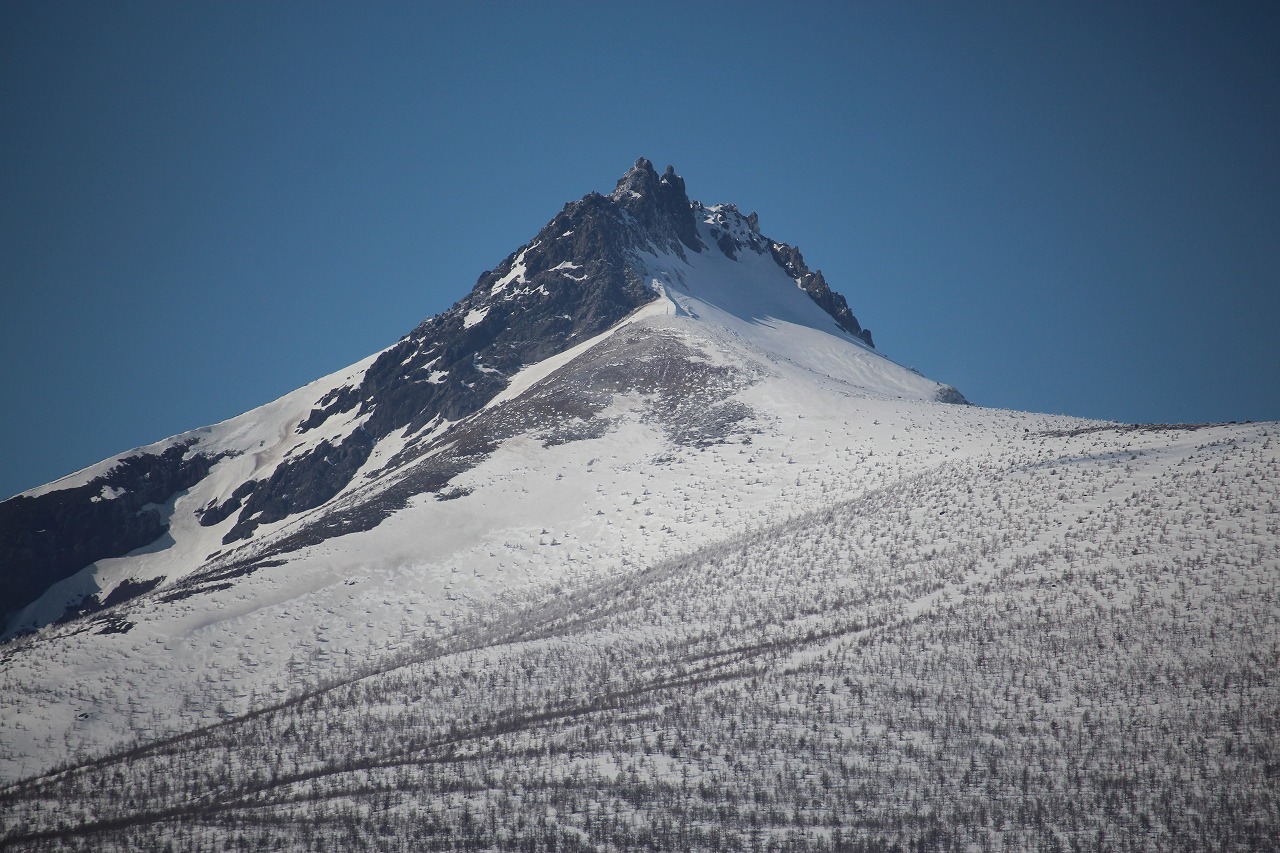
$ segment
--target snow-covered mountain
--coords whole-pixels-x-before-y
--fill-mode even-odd
[[[373,527],[415,495],[439,492],[506,436],[473,426],[462,423],[507,401],[564,362],[564,354],[658,313],[708,317],[703,322],[780,357],[795,359],[868,390],[908,397],[963,401],[957,394],[870,353],[871,337],[819,272],[809,271],[798,249],[760,236],[754,215],[745,217],[730,205],[708,208],[688,201],[683,182],[670,168],[661,177],[642,159],[620,181],[610,197],[593,194],[564,208],[534,239],[481,278],[468,296],[381,353],[243,416],[136,450],[0,504],[4,593],[10,634],[101,607],[200,576],[214,579],[251,570],[254,564],[326,538]]]
[[[476,849],[870,849],[877,846],[1252,847],[1277,829],[1280,536],[1276,424],[1127,426],[966,406],[960,394],[882,356],[840,295],[790,246],[761,235],[757,215],[689,201],[682,178],[640,159],[611,193],[574,201],[455,304],[384,351],[240,417],[133,451],[0,504],[0,576],[9,643],[0,648],[1,845],[115,847],[265,845],[270,848]]]

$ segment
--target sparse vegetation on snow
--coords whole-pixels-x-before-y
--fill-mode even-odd
[[[48,626],[0,647],[0,848],[31,850],[386,850],[1133,851],[1274,849],[1280,827],[1280,428],[1275,424],[1125,426],[956,405],[963,397],[878,355],[852,313],[792,247],[761,238],[754,215],[688,204],[680,178],[640,161],[611,197],[588,196],[500,266],[464,301],[381,355],[213,430],[208,476],[167,500],[168,541],[90,566],[68,581],[125,590],[99,613]],[[553,291],[581,317],[538,308],[540,339],[505,321]],[[570,289],[605,275],[594,302],[574,303]],[[610,258],[584,258],[594,235],[616,241]],[[57,588],[27,611],[35,619],[74,590]],[[644,296],[652,300],[602,332],[606,317]],[[411,395],[396,394],[400,381],[426,383]]]

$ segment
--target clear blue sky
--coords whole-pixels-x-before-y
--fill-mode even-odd
[[[0,496],[13,494],[129,448],[238,414],[381,348],[451,303],[570,200],[611,186],[639,155],[678,168],[694,198],[759,211],[763,233],[797,244],[849,302],[887,355],[958,387],[976,403],[1129,421],[1280,420],[1280,3],[874,3],[786,6],[770,3],[39,3],[0,3]]]

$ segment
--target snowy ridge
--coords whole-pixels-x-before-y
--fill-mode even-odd
[[[284,445],[297,446],[285,428],[296,428],[319,399],[332,390],[357,382],[362,374],[385,350],[312,382],[269,403],[208,427],[202,427],[127,451],[43,485],[20,493],[19,497],[32,497],[85,484],[111,470],[127,457],[142,454],[156,454],[171,446],[195,439],[200,450],[213,454],[228,452],[242,454],[271,444],[270,449],[256,458],[261,461],[250,471],[256,471],[270,465],[273,455],[278,458]]]
[[[698,228],[706,243],[715,247],[726,232],[747,244],[731,257],[715,249],[683,259],[667,254],[646,258],[646,275],[680,315],[691,317],[789,363],[842,380],[866,394],[929,400],[945,397],[947,388],[893,362],[866,345],[862,339],[844,330],[781,269],[760,241],[754,246],[742,238],[751,233],[746,219],[734,207],[709,207]]]

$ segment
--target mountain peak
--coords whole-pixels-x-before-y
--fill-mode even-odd
[[[635,196],[655,194],[659,178],[651,161],[642,157],[637,159],[634,165],[620,177],[614,190],[611,195],[614,200],[619,202]],[[669,170],[673,171],[672,167],[668,166]]]
[[[705,247],[699,239],[690,201],[686,192],[684,181],[669,164],[662,175],[658,175],[651,161],[641,157],[619,180],[610,198],[635,218],[640,225],[658,237],[674,237],[681,245],[700,253]]]

